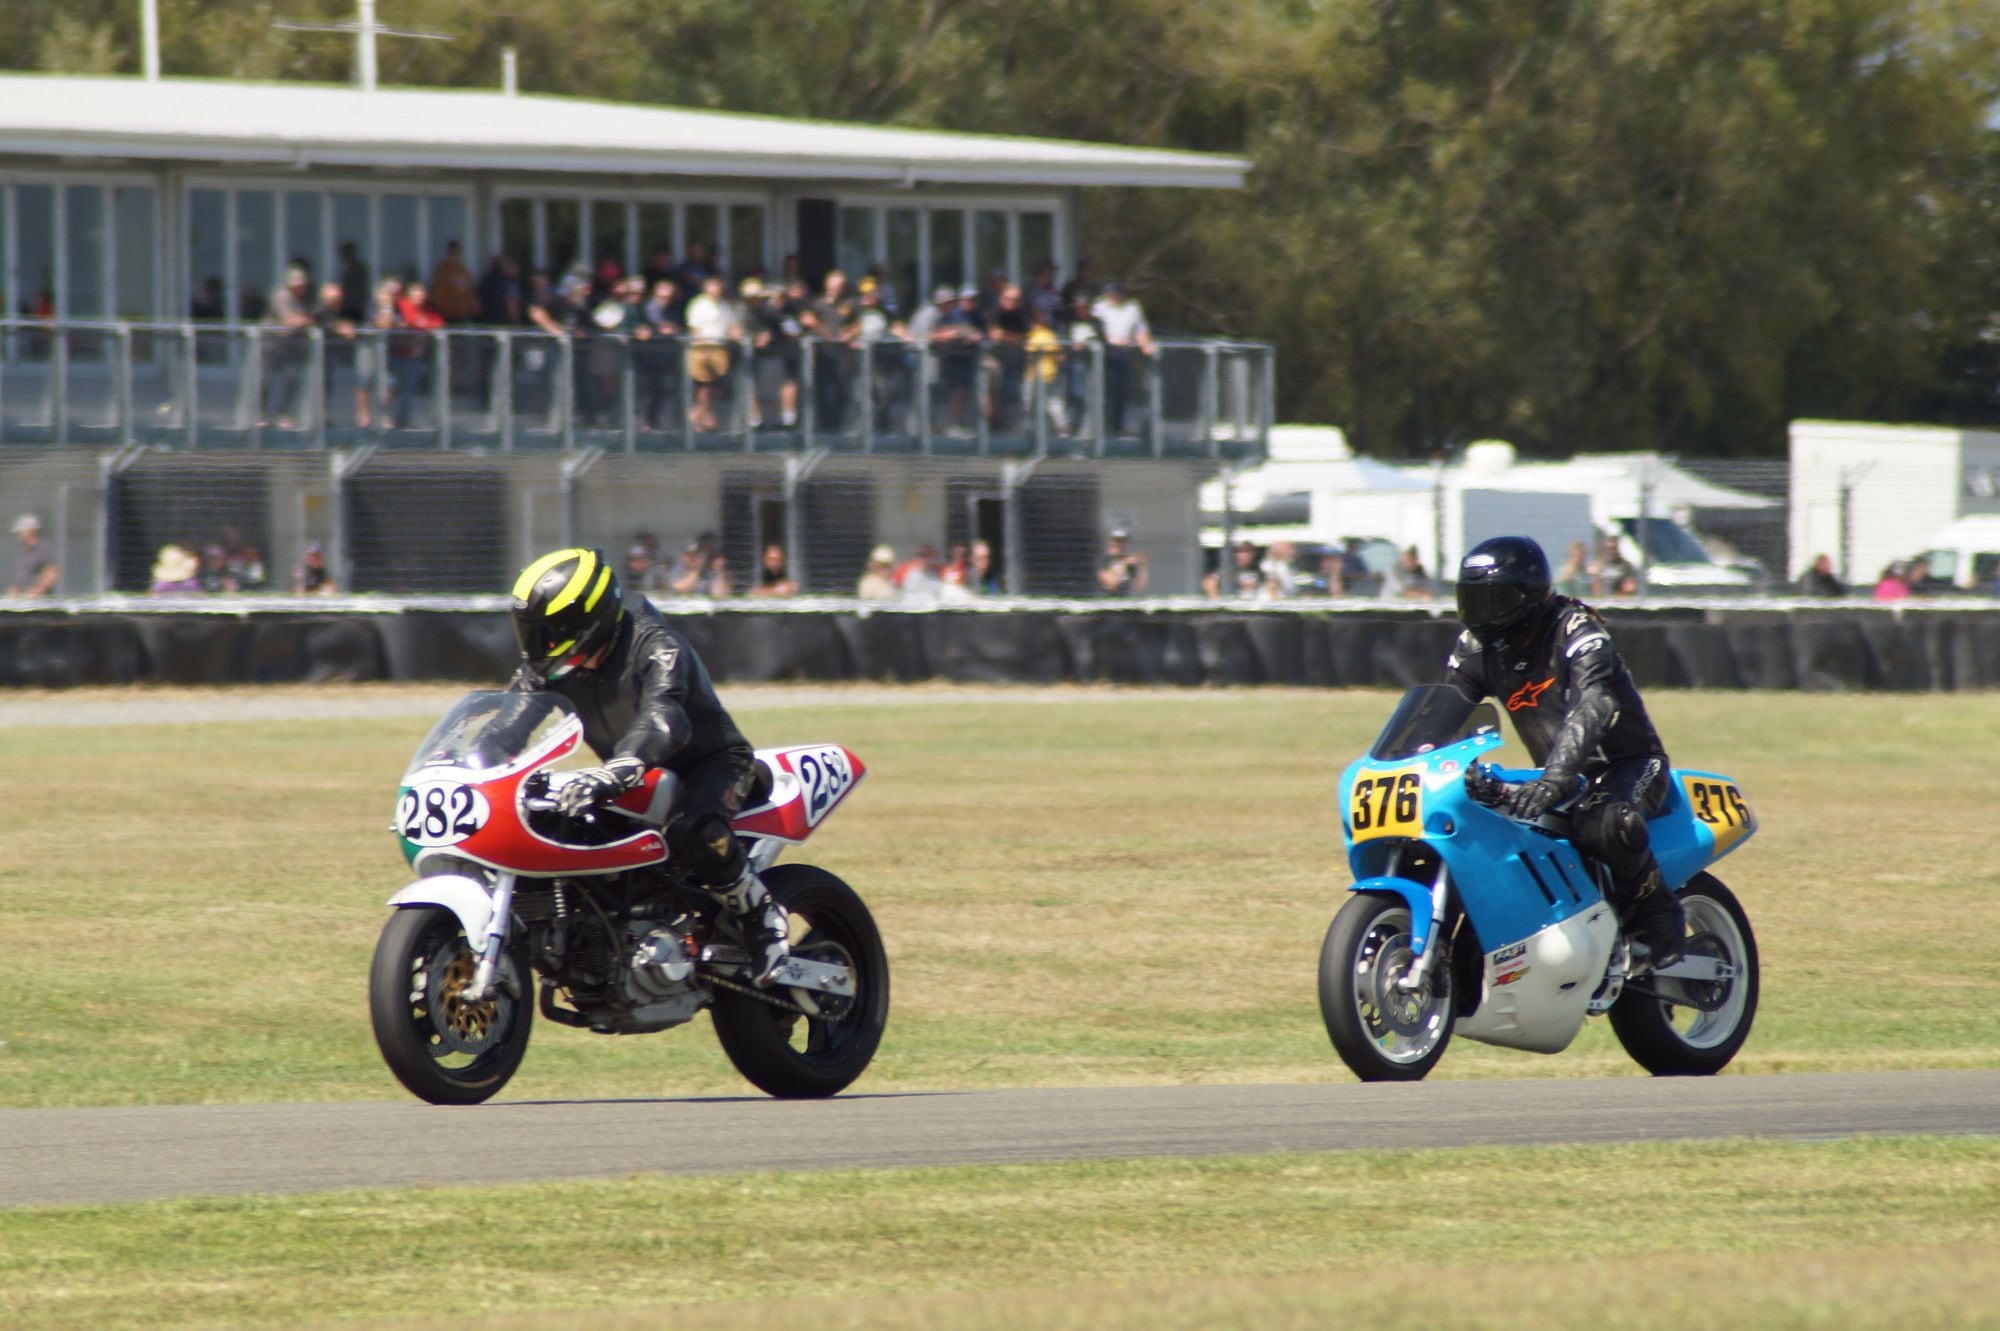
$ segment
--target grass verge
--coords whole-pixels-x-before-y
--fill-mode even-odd
[[[732,1326],[1090,1326],[1303,1325],[1310,1316],[1365,1314],[1369,1326],[1823,1325],[1977,1325],[2000,1309],[2000,1142],[1906,1138],[1364,1153],[556,1183],[0,1212],[0,1322],[15,1331],[268,1327],[350,1322],[411,1327],[467,1318],[488,1327],[606,1326],[693,1324],[724,1319]],[[662,1318],[663,1308],[711,1304]]]

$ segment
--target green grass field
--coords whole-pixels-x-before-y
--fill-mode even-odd
[[[1372,737],[1391,700],[1381,693],[1263,692],[1066,695],[1072,700],[757,709],[745,721],[759,744],[837,738],[865,756],[871,775],[809,847],[807,857],[850,879],[878,912],[896,985],[889,1034],[863,1088],[1345,1079],[1316,1015],[1315,953],[1344,886],[1331,789],[1340,766]],[[0,838],[0,944],[18,1000],[0,1015],[0,1106],[398,1098],[367,1031],[364,976],[387,896],[408,879],[387,828],[398,773],[427,723],[414,719],[0,731],[9,818]],[[1990,850],[1990,763],[1972,737],[2000,731],[2000,696],[1660,695],[1654,709],[1678,761],[1736,775],[1762,817],[1762,832],[1719,868],[1753,916],[1764,956],[1763,1007],[1739,1071],[2000,1065],[2000,863]],[[510,1096],[671,1095],[742,1091],[701,1021],[667,1035],[613,1039],[541,1024]],[[1539,1076],[1637,1072],[1599,1022],[1567,1053],[1549,1059],[1459,1042],[1435,1076]]]

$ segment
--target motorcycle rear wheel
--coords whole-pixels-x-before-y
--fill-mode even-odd
[[[1712,956],[1737,968],[1734,979],[1714,982],[1641,977],[1639,987],[1656,991],[1651,995],[1629,985],[1609,1011],[1610,1024],[1630,1056],[1654,1076],[1715,1075],[1734,1058],[1748,1038],[1756,1013],[1760,987],[1758,953],[1750,922],[1738,900],[1719,880],[1704,872],[1691,879],[1679,894],[1689,924],[1688,956]],[[1665,994],[1685,1002],[1666,1001],[1655,994]]]
[[[728,989],[717,992],[712,1014],[716,1035],[735,1068],[755,1086],[777,1098],[820,1098],[836,1094],[862,1075],[880,1044],[889,1008],[889,971],[879,932],[865,904],[849,886],[828,871],[810,865],[783,865],[762,875],[771,893],[794,916],[793,953],[799,956],[848,966],[854,972],[855,992],[837,1019],[800,1014]],[[787,997],[781,987],[772,996]]]
[[[415,1096],[432,1104],[463,1105],[481,1103],[499,1092],[517,1071],[528,1044],[533,1017],[532,982],[526,951],[516,942],[502,962],[503,978],[512,981],[513,993],[502,987],[482,1003],[465,1003],[457,997],[476,972],[477,957],[454,913],[436,906],[411,906],[398,909],[386,923],[374,954],[369,983],[371,1020],[377,1044],[392,1074]]]
[[[1318,991],[1323,1019],[1334,1047],[1345,1064],[1363,1081],[1411,1081],[1423,1079],[1444,1054],[1456,1021],[1450,957],[1439,958],[1423,988],[1413,994],[1398,990],[1394,983],[1413,963],[1410,907],[1393,893],[1355,893],[1342,907],[1329,928],[1319,960]]]

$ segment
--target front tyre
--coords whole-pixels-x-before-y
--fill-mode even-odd
[[[454,913],[436,906],[411,906],[398,909],[386,923],[375,952],[369,981],[371,1019],[377,1044],[392,1073],[411,1093],[432,1104],[463,1105],[481,1103],[499,1092],[517,1070],[529,1042],[533,1012],[527,956],[517,943],[503,958],[493,995],[479,1003],[468,1003],[461,996],[476,974],[478,959]]]
[[[723,1049],[737,1070],[759,1089],[778,1098],[820,1098],[836,1094],[862,1075],[876,1051],[885,1028],[889,1002],[889,970],[877,927],[861,898],[839,878],[812,865],[781,865],[762,874],[766,886],[792,917],[792,952],[798,957],[847,966],[854,974],[855,994],[825,1007],[821,1016],[808,1015],[732,990],[719,990],[713,1008],[713,1025]],[[770,996],[783,999],[788,991],[775,987]]]
[[[1637,1063],[1656,1076],[1714,1075],[1730,1062],[1749,1037],[1760,993],[1758,953],[1750,922],[1737,899],[1719,880],[1705,873],[1697,875],[1678,893],[1689,923],[1686,956],[1713,958],[1733,974],[1714,981],[1642,977],[1636,986],[1630,984],[1609,1012],[1610,1022],[1621,1043]]]
[[[1333,1045],[1346,1065],[1364,1081],[1420,1080],[1435,1066],[1447,1047],[1455,1021],[1450,958],[1439,958],[1420,990],[1404,992],[1396,984],[1414,962],[1411,911],[1402,898],[1390,893],[1356,892],[1338,912],[1327,933],[1320,957],[1318,986],[1321,1012]]]

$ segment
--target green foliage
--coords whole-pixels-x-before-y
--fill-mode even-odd
[[[1767,450],[1794,414],[1980,417],[2000,409],[1987,390],[1945,382],[1971,367],[1996,296],[1994,170],[1985,119],[2000,90],[2000,0],[897,0],[507,0],[385,0],[384,22],[452,34],[453,42],[382,41],[384,82],[491,87],[504,45],[519,48],[523,86],[531,90],[725,109],[1248,153],[1256,170],[1242,195],[1095,190],[1086,202],[1100,269],[1134,277],[1158,323],[1274,338],[1282,349],[1281,413],[1343,423],[1364,447],[1396,452],[1496,434],[1544,449],[1659,446],[1699,451]],[[350,75],[350,39],[272,30],[272,18],[349,18],[346,0],[162,0],[168,72],[340,80]],[[137,66],[136,5],[22,0],[0,23],[0,64],[81,70]]]

